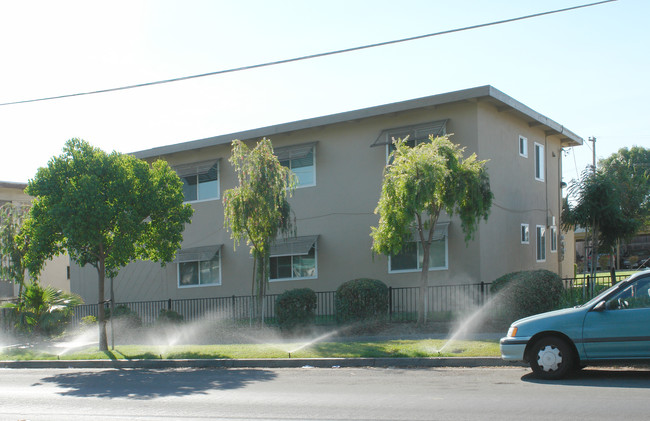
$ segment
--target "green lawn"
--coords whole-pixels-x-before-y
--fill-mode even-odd
[[[122,360],[141,359],[243,359],[266,358],[287,358],[291,352],[291,358],[373,358],[388,357],[397,358],[420,357],[500,357],[498,341],[451,341],[440,353],[439,351],[448,341],[427,339],[425,340],[395,340],[372,342],[324,342],[312,344],[302,343],[206,345],[186,345],[164,346],[140,345],[120,345],[110,352],[99,352],[96,346],[79,348],[60,354],[60,350],[38,350],[34,348],[23,349],[19,348],[0,349],[0,360],[49,360],[112,359]]]

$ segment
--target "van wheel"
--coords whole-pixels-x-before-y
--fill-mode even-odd
[[[529,352],[529,359],[531,368],[535,376],[541,379],[553,380],[563,378],[574,366],[574,359],[573,352],[565,340],[554,336],[549,336],[541,339],[534,343]]]

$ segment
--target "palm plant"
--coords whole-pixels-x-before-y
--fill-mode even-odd
[[[73,312],[74,307],[83,303],[82,299],[78,295],[53,288],[50,286],[44,288],[35,282],[25,287],[18,302],[3,305],[4,308],[12,308],[14,311],[16,330],[23,333],[34,333],[52,336],[61,333]]]

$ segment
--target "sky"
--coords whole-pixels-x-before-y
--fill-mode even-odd
[[[0,181],[26,182],[53,156],[60,155],[67,139],[79,137],[107,151],[129,152],[490,84],[585,139],[585,145],[568,149],[563,153],[564,181],[575,179],[592,160],[592,143],[586,139],[596,137],[596,158],[605,158],[623,147],[641,146],[650,148],[648,113],[650,54],[650,3],[646,0],[620,0],[609,3],[505,24],[304,61],[129,90],[39,102],[0,106]],[[0,103],[85,92],[211,72],[405,38],[590,3],[594,0],[400,0],[275,0],[201,1],[197,0],[29,1],[0,0]]]

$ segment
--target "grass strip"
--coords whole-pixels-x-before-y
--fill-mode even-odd
[[[394,340],[374,342],[355,342],[285,343],[255,344],[181,345],[166,346],[160,345],[118,345],[114,350],[100,351],[94,346],[71,349],[65,352],[30,348],[18,348],[0,349],[0,360],[86,360],[105,359],[124,360],[147,359],[246,359],[269,358],[287,358],[291,352],[291,358],[408,358],[431,357],[500,357],[498,340],[467,341],[463,340],[449,342],[445,340],[425,339],[427,340]]]

